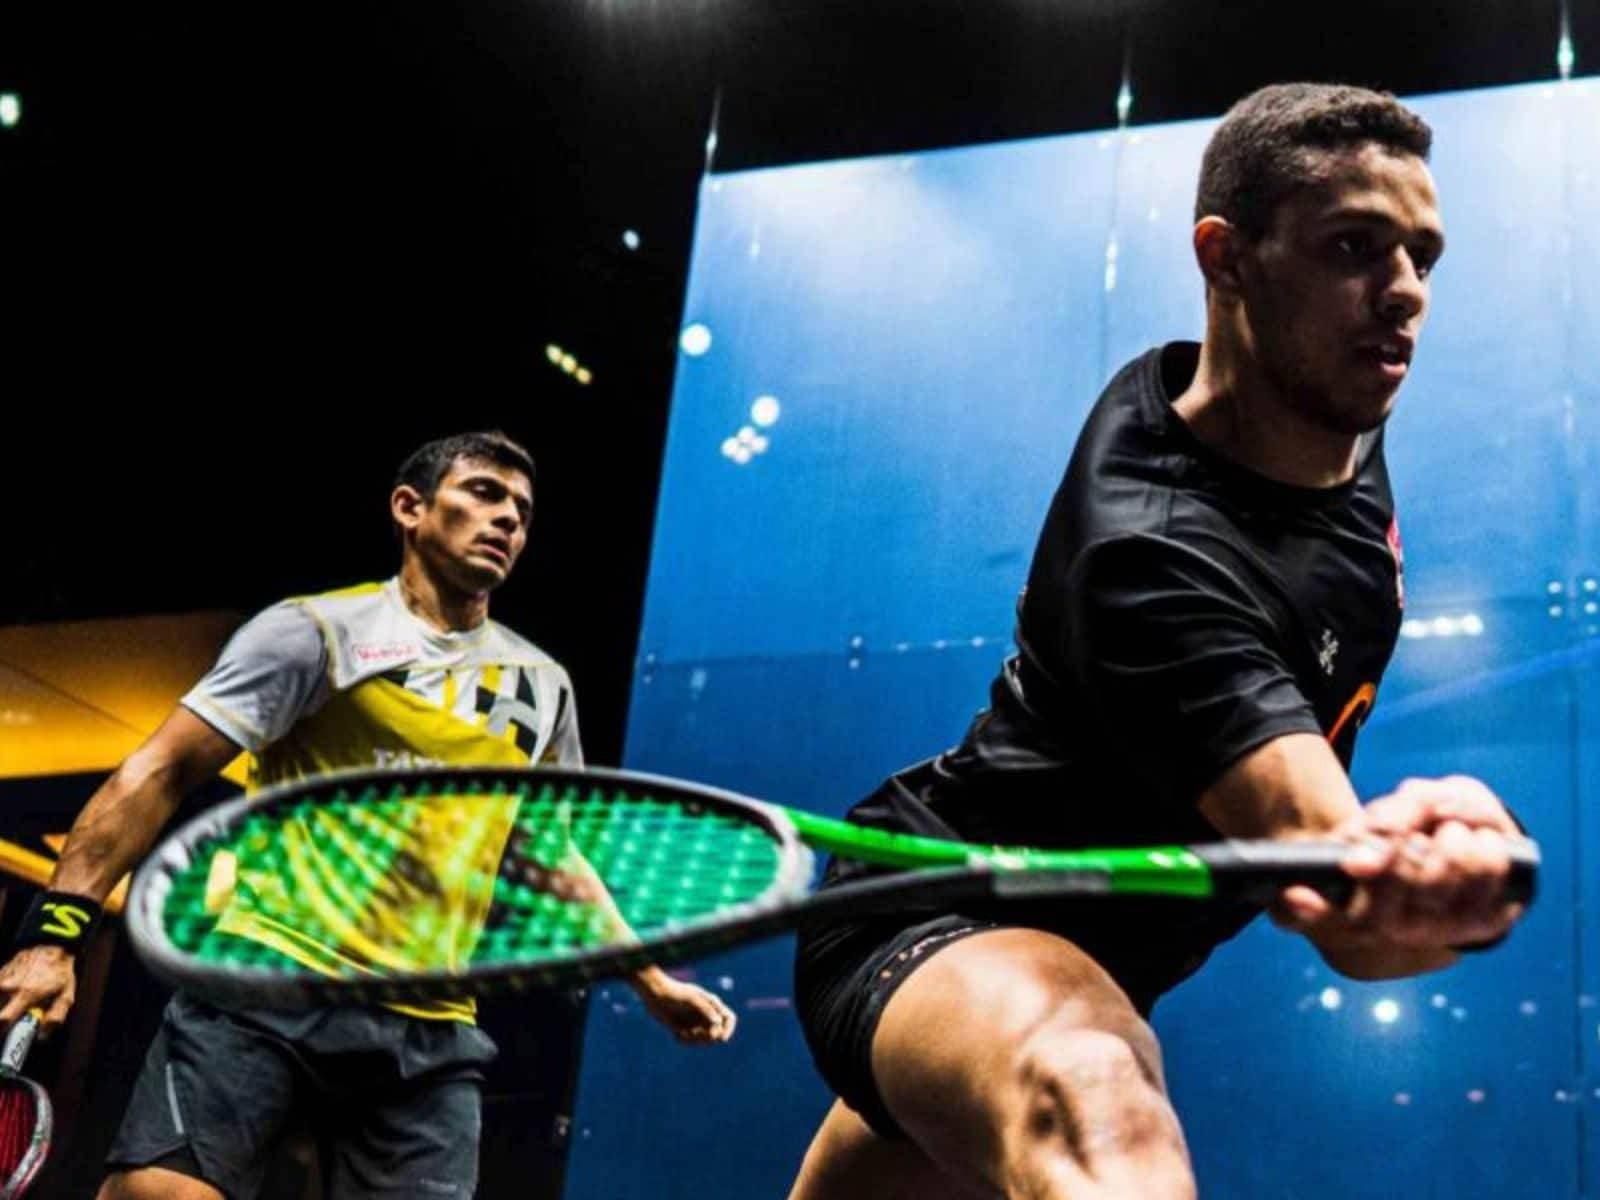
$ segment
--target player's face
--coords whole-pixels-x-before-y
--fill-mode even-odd
[[[432,501],[423,504],[415,535],[417,550],[433,569],[463,591],[487,591],[505,581],[525,546],[532,509],[532,489],[523,472],[484,459],[458,458],[439,484]]]
[[[1387,416],[1408,370],[1428,307],[1431,269],[1443,251],[1444,240],[1432,178],[1421,158],[1394,154],[1370,144],[1325,154],[1326,182],[1295,192],[1278,207],[1267,235],[1250,245],[1241,264],[1245,314],[1259,366],[1281,396],[1314,424],[1337,434],[1358,434],[1377,427]]]

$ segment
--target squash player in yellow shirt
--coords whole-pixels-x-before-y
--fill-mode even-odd
[[[390,499],[403,557],[395,579],[274,604],[238,630],[211,671],[93,796],[74,824],[51,884],[22,920],[15,956],[0,971],[0,1026],[37,1007],[48,1030],[65,1020],[74,998],[73,956],[93,921],[61,920],[62,906],[92,918],[112,886],[145,854],[183,796],[248,750],[252,788],[340,768],[445,764],[583,763],[571,686],[563,668],[531,643],[488,618],[488,595],[507,578],[527,542],[535,465],[526,450],[501,433],[474,433],[428,442],[403,463]],[[293,1116],[307,1114],[326,1137],[331,1197],[470,1196],[476,1186],[481,1069],[495,1054],[493,1043],[474,1023],[471,1003],[324,1010],[298,1014],[222,1011],[179,993],[170,1004],[111,1152],[99,1200],[245,1200],[260,1189],[268,1155]],[[651,966],[629,980],[648,1011],[684,1043],[714,1044],[732,1036],[735,1016],[715,995]],[[349,947],[316,943],[274,912],[272,880],[239,879],[217,927],[315,967],[350,957]],[[472,896],[451,898],[470,919]],[[501,845],[504,831],[489,830],[484,845]]]

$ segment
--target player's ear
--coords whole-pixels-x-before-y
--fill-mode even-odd
[[[391,517],[401,532],[415,529],[421,522],[426,503],[425,499],[418,490],[408,484],[400,484],[393,490],[390,500]]]
[[[1193,233],[1192,242],[1196,260],[1209,288],[1224,297],[1233,298],[1242,295],[1241,259],[1246,248],[1246,240],[1238,229],[1222,217],[1213,215],[1204,217],[1196,223]]]

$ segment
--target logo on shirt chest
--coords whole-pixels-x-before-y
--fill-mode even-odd
[[[1331,628],[1324,628],[1317,650],[1317,657],[1319,665],[1325,675],[1333,676],[1336,666],[1336,661],[1340,645]]]
[[[519,671],[514,695],[500,695],[482,686],[476,688],[475,706],[478,712],[487,714],[486,727],[491,734],[502,736],[510,729],[519,748],[531,759],[538,743],[539,716],[534,692],[527,674]]]
[[[383,641],[385,642],[356,643],[351,646],[351,653],[356,662],[365,667],[387,662],[411,661],[421,654],[421,646],[415,642],[397,641]]]
[[[1403,611],[1405,607],[1404,574],[1404,554],[1397,516],[1392,517],[1386,535],[1386,539],[1394,561],[1398,607]]]

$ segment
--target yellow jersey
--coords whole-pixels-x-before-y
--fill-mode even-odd
[[[341,769],[441,765],[583,764],[572,687],[564,669],[536,646],[491,619],[468,631],[439,632],[408,610],[393,579],[282,602],[260,613],[236,632],[212,669],[180,702],[250,754],[250,790]],[[514,800],[476,808],[470,830],[463,830],[458,814],[423,811],[408,837],[450,867],[437,876],[450,882],[431,902],[446,933],[446,969],[466,965],[490,903],[487,889],[515,816]],[[220,903],[217,931],[256,941],[316,971],[386,966],[384,958],[355,923],[338,934],[309,938],[293,914],[304,911],[282,877],[241,871]],[[291,858],[360,855],[360,830],[330,830],[323,816],[315,829],[289,830]],[[399,1011],[431,1019],[473,1020],[472,1002],[441,1001],[427,1006],[393,1005]],[[333,878],[351,865],[308,862],[309,878]]]

